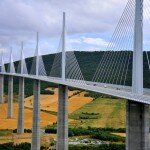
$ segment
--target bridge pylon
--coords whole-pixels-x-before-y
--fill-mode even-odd
[[[62,80],[65,81],[66,73],[66,16],[64,11],[63,13],[63,23],[62,38]]]
[[[33,93],[34,97],[33,102],[33,117],[32,121],[33,119],[32,124],[32,139],[31,150],[40,150],[40,80],[36,80],[35,78],[33,85],[34,83],[33,88]],[[39,50],[38,46],[39,40],[39,36],[37,32],[37,38],[36,53],[36,65],[35,63],[36,69],[35,76],[39,76]]]
[[[59,85],[58,88],[58,106],[57,123],[57,138],[56,149],[59,150],[68,150],[68,86],[64,85]],[[66,24],[65,19],[65,12],[63,12],[63,27],[62,44],[62,81],[65,81],[66,73],[66,43],[65,39],[66,33],[65,28]]]
[[[141,95],[143,95],[143,0],[136,0],[135,11],[135,15],[134,32],[134,42],[133,59],[133,64],[132,81],[132,92]]]
[[[149,105],[140,103],[138,102],[130,101],[128,100],[126,107],[126,150],[149,150],[150,148],[148,136],[149,136]],[[143,95],[143,0],[135,0],[135,14],[134,33],[134,42],[133,59],[133,63],[132,82],[132,93],[138,95]]]

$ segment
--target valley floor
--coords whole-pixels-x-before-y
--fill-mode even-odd
[[[91,127],[97,127],[97,128],[101,127],[124,128],[125,126],[125,100],[120,99],[102,98],[98,98],[94,100],[93,99],[92,97],[84,97],[87,92],[83,92],[76,90],[72,91],[69,91],[68,107],[69,113],[69,126],[77,128],[80,127],[86,128]],[[16,143],[27,142],[31,142],[31,133],[26,133],[21,135],[10,133],[6,131],[6,134],[1,134],[3,129],[16,129],[17,127],[18,109],[18,104],[19,103],[15,102],[13,103],[14,107],[13,108],[14,114],[12,119],[7,119],[7,103],[1,104],[0,105],[0,143],[12,142]],[[47,95],[41,94],[40,107],[41,111],[40,115],[41,119],[40,121],[41,129],[46,127],[49,125],[51,126],[57,122],[57,116],[58,94],[58,90],[57,88],[53,89],[51,88],[46,89],[48,90],[52,90],[54,91],[54,95]],[[24,123],[25,129],[31,129],[32,127],[32,118],[33,100],[33,96],[31,96],[25,99],[25,109],[24,113],[25,117],[25,121]],[[53,134],[48,135],[44,134],[41,137],[41,142],[44,143],[48,143],[52,140],[56,139],[56,135],[51,135]],[[123,134],[120,136],[125,136],[125,134],[119,133],[115,133],[118,134]]]

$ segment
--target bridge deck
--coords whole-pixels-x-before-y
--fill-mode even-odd
[[[93,91],[94,92],[106,94],[114,96],[121,98],[125,98],[126,99],[135,101],[143,103],[150,104],[150,90],[148,89],[144,89],[144,93],[143,95],[139,95],[132,93],[132,88],[129,86],[116,85],[101,83],[92,82],[88,81],[81,81],[77,80],[67,79],[64,81],[63,82],[60,78],[44,76],[39,76],[24,74],[19,74],[13,73],[15,74],[9,73],[0,73],[1,74],[6,75],[10,75],[18,77],[22,77],[26,78],[35,79],[47,82],[58,84],[66,85],[68,86],[77,88],[82,89],[89,91]]]

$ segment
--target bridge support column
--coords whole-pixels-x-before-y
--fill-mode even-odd
[[[24,79],[25,78],[21,77],[19,79],[19,95],[18,100],[19,100],[18,115],[18,120],[17,133],[19,134],[24,133]]]
[[[58,112],[57,127],[57,150],[68,150],[68,87],[64,85],[59,85],[58,106]]]
[[[4,103],[4,99],[3,95],[4,89],[4,75],[0,75],[0,103]]]
[[[33,92],[34,96],[33,109],[33,118],[32,133],[32,139],[31,150],[40,150],[40,81],[38,80],[34,80]]]
[[[128,101],[126,107],[126,150],[148,150],[150,149],[149,140],[149,105],[140,103],[138,102]]]
[[[9,76],[8,79],[8,107],[7,118],[9,118],[9,119],[13,117],[13,76]]]

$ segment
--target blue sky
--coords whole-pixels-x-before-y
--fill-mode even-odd
[[[13,49],[13,54],[15,58],[19,57],[20,49],[20,45],[21,41],[24,41],[24,49],[25,57],[28,57],[34,54],[36,43],[36,32],[38,31],[40,36],[40,40],[39,47],[41,54],[53,53],[57,51],[61,33],[62,27],[62,12],[65,10],[66,14],[67,46],[74,50],[89,51],[101,50],[105,50],[108,43],[126,4],[128,0],[103,0],[64,0],[1,0],[0,3],[0,50],[4,50],[6,56],[10,51],[10,47],[14,48]],[[145,43],[149,43],[148,37],[145,41]],[[148,16],[147,20],[150,18]]]

